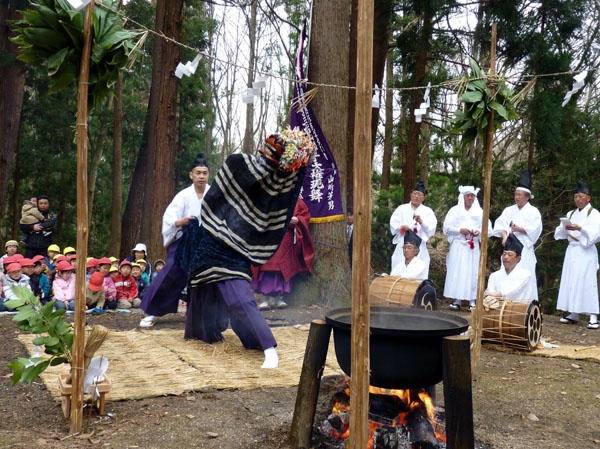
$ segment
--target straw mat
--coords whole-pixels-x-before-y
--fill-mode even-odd
[[[198,340],[183,340],[183,330],[153,330],[111,331],[107,339],[96,355],[107,357],[109,361],[108,376],[113,385],[107,400],[137,399],[165,395],[179,395],[186,391],[206,391],[214,389],[247,389],[296,386],[299,381],[305,350],[309,325],[271,328],[278,343],[279,367],[273,370],[260,369],[264,356],[260,350],[246,350],[230,328],[224,334],[225,341],[210,345]],[[48,369],[40,376],[53,396],[60,398],[57,375],[68,371],[64,364]],[[335,358],[333,343],[331,338],[324,375],[342,374]],[[22,334],[17,337],[26,347],[30,354],[34,352],[33,335]]]
[[[600,363],[600,347],[596,346],[578,346],[558,343],[558,348],[537,348],[531,352],[517,350],[512,348],[508,348],[498,345],[488,344],[484,346],[487,349],[491,349],[503,352],[516,353],[526,355],[545,357],[557,357],[578,360],[585,360]]]

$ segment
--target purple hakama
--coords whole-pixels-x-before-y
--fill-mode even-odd
[[[223,340],[222,332],[227,328],[229,321],[233,330],[240,339],[246,349],[265,349],[276,346],[276,341],[267,323],[257,306],[248,281],[241,279],[231,279],[202,285],[190,289],[184,338],[189,339],[199,339],[208,343],[212,343]]]
[[[291,282],[286,282],[281,272],[271,271],[261,271],[256,278],[254,278],[251,284],[252,291],[266,295],[277,296],[288,295],[291,291]]]
[[[148,315],[161,316],[171,313],[176,313],[178,309],[178,304],[181,297],[181,291],[185,288],[187,281],[187,274],[174,262],[175,254],[181,240],[179,239],[169,245],[167,249],[167,256],[165,265],[148,287],[141,302],[140,308]]]

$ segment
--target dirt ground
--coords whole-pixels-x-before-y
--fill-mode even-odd
[[[237,449],[256,448],[267,449],[288,448],[287,439],[291,424],[297,388],[268,388],[256,390],[241,390],[190,392],[183,395],[107,403],[106,409],[113,417],[93,415],[88,423],[86,408],[84,416],[84,435],[69,436],[69,424],[41,381],[28,385],[10,386],[10,371],[5,365],[17,357],[26,355],[25,348],[15,339],[20,331],[8,316],[0,316],[0,333],[3,343],[0,347],[0,448],[176,448],[185,447]],[[481,354],[481,376],[473,385],[474,419],[477,448],[600,448],[600,363],[528,356],[501,352],[484,347]],[[583,323],[572,325],[560,325],[556,316],[544,316],[543,338],[547,341],[588,346],[600,344],[600,330],[588,330]],[[312,306],[265,312],[267,318],[284,319],[291,324],[306,323],[325,314],[326,308]],[[142,314],[125,315],[104,313],[89,317],[88,324],[100,323],[111,329],[127,330],[136,328]],[[326,418],[329,399],[339,386],[341,378],[333,377],[323,379],[316,421]],[[178,314],[165,317],[156,324],[156,328],[184,329],[185,315]],[[444,398],[439,384],[437,398]],[[453,312],[469,318],[469,312]],[[447,305],[441,305],[440,310],[447,311]]]

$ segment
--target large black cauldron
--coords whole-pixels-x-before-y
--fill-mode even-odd
[[[460,334],[468,328],[468,321],[462,317],[435,311],[394,307],[371,307],[370,312],[370,385],[382,388],[395,389],[412,389],[434,385],[442,380],[442,337]],[[326,314],[326,321],[333,327],[336,358],[341,368],[347,375],[351,376],[351,308],[334,309]]]

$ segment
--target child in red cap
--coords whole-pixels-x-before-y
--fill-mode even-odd
[[[86,289],[86,304],[89,309],[99,309],[100,312],[104,307],[105,299],[104,288],[103,290],[104,275],[99,272],[93,272],[89,278]]]
[[[23,274],[22,268],[20,264],[16,262],[12,262],[6,268],[6,275],[3,282],[3,287],[4,301],[13,300],[18,299],[12,288],[15,286],[24,287],[31,290],[29,283],[29,277]],[[2,304],[0,311],[7,310]]]
[[[138,292],[136,280],[131,275],[132,266],[130,261],[125,260],[120,263],[120,272],[114,277],[114,282],[117,292],[117,308],[122,309],[129,309],[133,307],[135,308],[139,307],[141,301],[138,297]]]
[[[62,260],[57,267],[57,274],[52,284],[54,293],[55,307],[57,309],[67,309],[74,312],[75,304],[75,276],[73,275],[74,267],[69,262]]]

